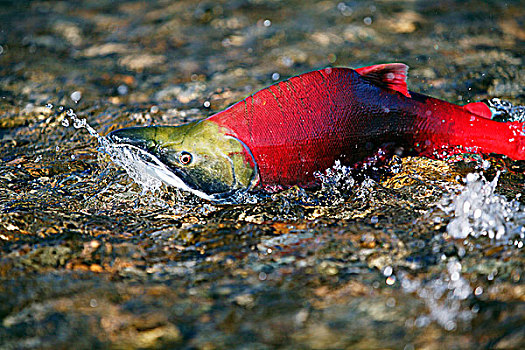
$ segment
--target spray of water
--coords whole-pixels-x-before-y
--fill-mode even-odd
[[[430,313],[420,315],[416,318],[412,325],[418,327],[424,327],[433,321],[437,323],[445,329],[451,331],[457,328],[458,322],[466,322],[471,321],[477,311],[475,307],[471,308],[461,303],[472,295],[472,289],[468,281],[461,274],[462,266],[460,262],[455,259],[451,259],[447,264],[447,271],[442,273],[439,277],[424,281],[410,278],[408,274],[401,271],[396,275],[404,292],[416,294],[425,304]]]
[[[447,226],[447,234],[455,239],[463,239],[469,237],[477,237],[484,236],[502,243],[519,239],[522,247],[525,234],[525,208],[516,200],[508,201],[505,197],[495,193],[500,173],[491,181],[487,181],[481,174],[471,173],[466,176],[465,180],[466,184],[459,195],[445,197],[439,207],[446,213],[455,215]]]
[[[75,129],[86,129],[89,134],[97,139],[99,146],[98,150],[103,153],[109,156],[112,162],[122,167],[133,180],[136,183],[140,185],[142,189],[142,193],[154,193],[158,192],[162,184],[160,180],[151,174],[152,168],[143,160],[150,155],[138,149],[134,149],[113,143],[107,138],[101,135],[92,127],[88,124],[85,118],[81,118],[75,113],[73,109],[68,109],[64,111],[64,107],[58,107],[58,111],[63,113],[63,119],[61,123],[64,127],[68,127],[72,124]],[[45,107],[52,109],[53,105],[49,104]]]
[[[522,249],[525,236],[525,208],[516,200],[508,201],[505,197],[495,193],[500,173],[491,181],[487,181],[481,174],[472,173],[465,176],[465,185],[458,194],[451,194],[443,198],[439,206],[445,213],[453,217],[447,226],[447,235],[455,239],[476,238],[485,237],[498,246],[504,244],[518,249]],[[436,322],[445,329],[451,331],[457,328],[459,322],[468,322],[475,317],[479,307],[466,305],[463,301],[483,293],[483,289],[480,285],[474,289],[462,273],[462,263],[454,258],[447,261],[447,271],[442,273],[436,278],[421,280],[411,278],[408,273],[401,271],[396,275],[404,292],[415,294],[425,303],[429,313],[420,315],[413,321],[409,322],[410,326],[425,327],[431,322]]]
[[[492,119],[500,121],[509,122],[525,122],[525,106],[518,105],[516,106],[512,105],[509,101],[498,99],[500,98],[493,98],[487,101],[493,115]]]

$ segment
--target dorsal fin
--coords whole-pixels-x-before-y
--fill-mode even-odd
[[[475,114],[476,115],[487,119],[491,119],[492,117],[492,112],[487,104],[486,104],[482,102],[472,102],[474,103],[470,103],[463,106],[462,107],[471,113]]]
[[[405,96],[410,97],[407,85],[407,76],[408,66],[402,63],[389,63],[387,64],[382,64],[359,68],[356,70],[363,78],[376,85],[399,92]]]

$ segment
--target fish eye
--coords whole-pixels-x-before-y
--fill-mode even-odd
[[[193,158],[191,154],[185,151],[184,151],[180,153],[179,158],[179,162],[184,165],[187,165],[191,163]]]

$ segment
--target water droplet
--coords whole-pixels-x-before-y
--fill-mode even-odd
[[[479,177],[480,176],[476,173],[469,173],[466,178],[466,179],[467,182],[471,182],[476,181]]]
[[[483,292],[483,288],[480,286],[479,286],[475,289],[474,294],[477,296],[481,295]]]
[[[276,72],[272,74],[272,80],[276,81],[280,78],[280,74]]]
[[[479,208],[477,208],[474,212],[474,218],[476,219],[480,218],[482,214],[482,210]]]
[[[339,2],[337,6],[338,10],[340,11],[343,16],[348,16],[352,15],[353,11],[351,7],[346,5],[344,2]]]
[[[150,109],[150,112],[154,114],[157,113],[158,113],[159,109],[159,107],[154,105],[154,107],[153,105]]]
[[[123,84],[118,86],[117,91],[119,94],[120,95],[125,95],[127,94],[129,90],[127,86],[128,85]]]
[[[78,103],[82,97],[82,93],[79,91],[74,91],[70,96],[72,100],[76,103]]]
[[[364,24],[367,25],[371,25],[372,23],[372,18],[370,17],[365,17],[363,20]]]
[[[466,214],[468,214],[470,210],[471,204],[469,201],[465,201],[463,204],[463,212]]]
[[[383,271],[383,275],[387,277],[391,276],[393,272],[393,268],[390,266],[386,266]]]
[[[456,327],[456,322],[452,320],[448,321],[445,325],[445,329],[448,331],[451,331],[455,329]]]
[[[86,119],[77,119],[75,118],[73,122],[73,127],[77,129],[82,128],[86,126]]]
[[[452,273],[450,278],[451,278],[452,281],[458,281],[460,277],[459,271],[458,273],[457,271]]]
[[[205,108],[209,108],[211,105],[210,101],[204,101],[203,105]]]
[[[259,280],[263,281],[267,279],[267,274],[264,272],[260,272],[258,277],[259,279]]]
[[[393,275],[389,276],[386,280],[386,284],[388,285],[392,285],[395,284],[396,280],[396,277]]]
[[[466,253],[465,249],[462,247],[461,246],[458,250],[458,255],[459,257],[463,257]]]
[[[89,303],[90,307],[94,308],[98,306],[98,303],[96,299],[91,299]]]
[[[267,20],[264,20],[263,25],[266,27],[270,27],[272,23],[269,19],[265,19]]]

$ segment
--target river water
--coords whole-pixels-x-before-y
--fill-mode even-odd
[[[525,297],[523,248],[525,232],[525,163],[500,156],[457,155],[432,159],[421,157],[393,157],[375,169],[351,170],[337,164],[322,175],[323,187],[314,191],[294,188],[279,193],[248,196],[235,205],[217,205],[141,177],[140,173],[130,176],[85,128],[87,124],[102,136],[120,127],[157,124],[174,125],[207,117],[271,83],[300,73],[329,66],[359,67],[383,62],[403,62],[409,65],[409,89],[460,104],[499,97],[517,106],[524,105],[525,9],[522,1],[200,1],[4,1],[0,7],[0,349],[37,348],[333,349],[350,348],[364,349],[521,348],[525,346]],[[73,114],[87,123],[74,125]]]

